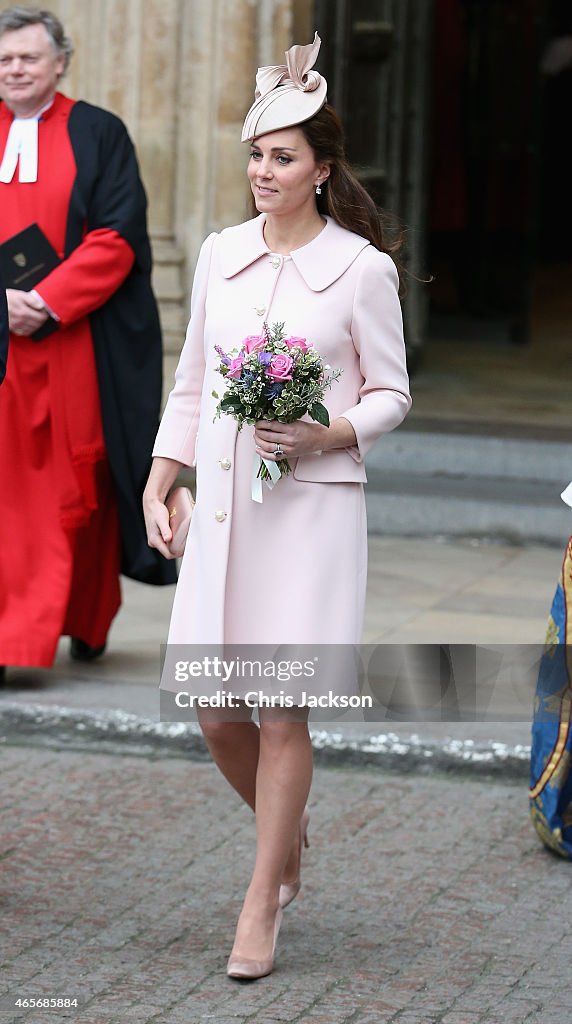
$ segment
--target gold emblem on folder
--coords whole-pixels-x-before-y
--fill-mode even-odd
[[[28,262],[24,253],[18,253],[14,255],[13,259],[16,264],[20,268],[24,268]]]

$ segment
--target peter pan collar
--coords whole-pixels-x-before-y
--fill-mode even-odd
[[[333,284],[351,265],[362,250],[370,244],[366,239],[339,226],[330,216],[324,228],[312,241],[290,253],[293,263],[309,288],[318,292]],[[270,253],[263,234],[265,215],[261,215],[240,225],[222,230],[219,240],[219,257],[222,276],[228,279],[245,269],[261,257]]]

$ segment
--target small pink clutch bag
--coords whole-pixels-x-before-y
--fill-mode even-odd
[[[166,506],[169,512],[169,522],[172,532],[172,539],[167,545],[172,555],[180,558],[183,554],[194,508],[194,502],[191,492],[187,487],[179,486],[172,490],[166,501]]]

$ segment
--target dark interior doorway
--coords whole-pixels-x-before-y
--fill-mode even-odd
[[[428,264],[435,278],[430,290],[429,334],[470,340],[478,336],[525,343],[530,339],[531,310],[538,267],[552,262],[572,260],[572,134],[569,129],[572,106],[572,45],[567,63],[566,38],[572,36],[572,4],[567,0],[486,0],[434,0],[432,99],[428,217]]]
[[[323,39],[319,67],[328,77],[329,95],[345,121],[349,157],[380,204],[395,212],[409,227],[408,259],[420,276],[435,275],[430,286],[410,277],[404,304],[405,338],[414,385],[413,426],[416,420],[469,422],[489,431],[495,423],[540,436],[569,431],[569,393],[572,376],[572,133],[569,129],[572,106],[572,0],[314,0],[314,22]]]

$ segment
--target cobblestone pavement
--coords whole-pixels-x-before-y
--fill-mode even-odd
[[[285,913],[274,974],[251,985],[225,977],[225,965],[250,868],[253,845],[253,819],[209,763],[4,746],[0,761],[2,820],[2,967],[0,971],[0,1022],[73,1020],[89,1024],[135,1021],[141,1024],[274,1024],[278,1021],[322,1024],[563,1024],[570,1020],[571,866],[543,850],[528,822],[526,792],[522,787],[463,779],[388,775],[372,770],[318,769],[311,799],[310,849],[304,853],[302,894]],[[78,997],[79,1010],[18,1012],[8,1009],[15,998],[59,996]]]

